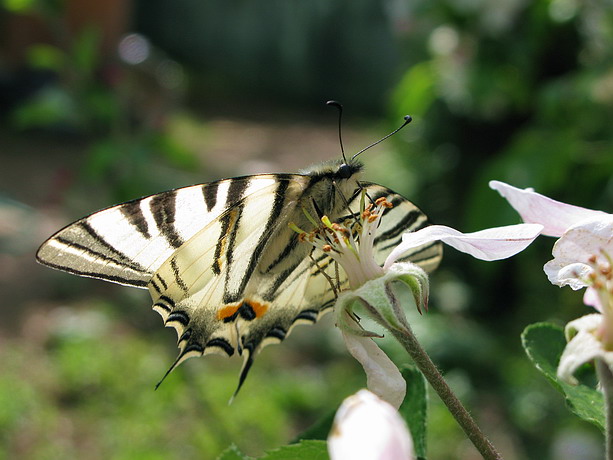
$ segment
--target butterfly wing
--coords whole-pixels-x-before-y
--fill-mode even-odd
[[[131,201],[96,212],[62,229],[42,244],[37,253],[37,260],[44,265],[82,276],[97,278],[130,286],[145,288],[156,271],[171,254],[204,227],[242,200],[249,183],[252,188],[267,187],[271,182],[284,177],[280,175],[263,175],[224,180],[177,189]],[[254,181],[254,177],[262,179]]]

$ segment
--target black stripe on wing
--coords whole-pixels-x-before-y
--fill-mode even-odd
[[[242,210],[244,193],[248,185],[248,181],[232,181],[228,189],[226,199],[232,202],[233,206],[227,206],[228,210],[220,217],[221,229],[217,242],[214,255],[214,262],[211,268],[215,275],[220,275],[222,266],[221,256],[225,255],[228,266],[232,261],[234,239],[238,230],[238,223]]]
[[[43,261],[44,265],[53,268],[73,274],[80,276],[94,278],[102,279],[120,284],[144,288],[148,285],[148,281],[137,279],[130,279],[118,276],[119,275],[103,274],[96,272],[90,272],[85,270],[81,270],[54,263],[47,261]]]
[[[149,230],[149,225],[143,213],[141,206],[141,200],[126,203],[119,208],[121,212],[128,222],[130,224],[146,239],[150,239],[152,236]]]
[[[218,182],[216,182],[203,186],[202,190],[204,201],[209,212],[214,208],[217,202]]]
[[[215,255],[217,260],[222,254],[221,250],[224,243],[222,240],[226,240],[225,243],[226,274],[224,298],[224,303],[229,303],[235,301],[240,297],[241,293],[237,293],[233,297],[228,290],[231,268],[233,262],[236,239],[240,226],[240,222],[245,204],[244,200],[248,182],[244,182],[238,183],[232,182],[228,190],[228,198],[237,203],[227,215],[222,219],[222,231],[216,249]]]
[[[152,197],[149,204],[151,212],[154,218],[158,231],[168,242],[171,247],[178,248],[183,244],[183,240],[175,226],[175,218],[177,190],[173,190],[166,193],[156,195]]]
[[[107,258],[110,258],[118,264],[137,271],[147,272],[147,270],[124,253],[111,244],[88,223],[86,219],[79,222],[78,226],[86,232],[94,241],[96,243],[108,250]],[[74,246],[75,246],[79,243],[68,241]]]

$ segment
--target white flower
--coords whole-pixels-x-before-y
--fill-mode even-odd
[[[411,460],[415,458],[412,438],[404,421],[393,407],[367,390],[361,390],[355,394],[346,398],[337,412],[335,417],[333,426],[328,438],[328,450],[331,460]]]
[[[603,353],[613,351],[613,215],[600,211],[583,208],[559,202],[528,189],[522,190],[498,181],[490,181],[490,187],[498,191],[518,212],[524,221],[542,224],[544,228],[543,234],[560,237],[553,246],[553,259],[545,264],[544,269],[551,283],[560,286],[568,285],[575,290],[587,287],[583,299],[584,303],[597,309],[602,315],[596,324],[594,317],[590,315],[590,327],[580,320],[569,323],[568,327],[576,332],[566,349],[558,371],[560,376],[572,382],[568,369],[574,370],[581,364],[591,360]],[[586,334],[591,334],[592,340]]]
[[[406,387],[398,369],[371,339],[378,334],[363,330],[356,321],[353,309],[356,304],[361,304],[372,318],[388,330],[400,330],[408,327],[402,308],[396,299],[392,283],[401,282],[411,290],[418,310],[427,308],[429,289],[427,274],[416,264],[395,262],[412,249],[439,240],[459,250],[480,259],[490,261],[509,257],[525,249],[540,233],[542,226],[535,224],[522,224],[496,228],[465,234],[446,226],[430,226],[420,230],[403,234],[402,241],[388,256],[382,268],[374,259],[374,246],[375,237],[384,209],[393,206],[384,198],[380,198],[361,211],[359,232],[337,223],[332,223],[325,215],[313,231],[307,232],[290,223],[291,228],[300,234],[300,240],[321,249],[342,266],[348,278],[350,290],[340,294],[335,307],[337,322],[349,350],[363,366],[366,373],[369,389],[394,406],[398,408],[404,397]]]
[[[577,384],[577,381],[573,375],[576,370],[585,363],[597,359],[601,359],[611,368],[613,364],[613,352],[604,348],[603,344],[597,337],[602,326],[603,315],[599,314],[590,314],[568,323],[565,328],[565,333],[568,343],[564,350],[559,363],[557,371],[558,378],[572,384]]]

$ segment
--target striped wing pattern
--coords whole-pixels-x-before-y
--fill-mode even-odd
[[[343,272],[323,253],[297,241],[297,236],[286,225],[292,220],[307,230],[312,227],[301,210],[311,179],[308,175],[270,174],[231,179],[178,189],[125,203],[93,214],[59,231],[40,248],[37,257],[43,264],[77,274],[148,289],[153,299],[153,307],[162,317],[166,326],[174,326],[178,335],[179,354],[166,375],[187,358],[212,353],[237,354],[245,356],[238,389],[242,384],[257,352],[267,344],[281,342],[298,323],[313,323],[333,305],[335,297],[328,278],[333,278],[342,289],[347,283]],[[361,183],[372,200],[384,196],[395,206],[386,210],[375,241],[376,258],[381,264],[394,246],[400,242],[402,233],[428,226],[427,218],[408,200],[386,188],[375,184]],[[435,243],[418,249],[404,258],[419,264],[428,271],[435,269],[441,259],[441,245]],[[329,215],[332,221],[341,221],[359,211],[360,193],[357,189],[343,215]]]
[[[42,264],[78,275],[96,278],[145,289],[157,270],[170,255],[203,228],[243,198],[243,192],[253,177],[243,177],[177,189],[131,201],[96,212],[62,229],[43,244],[38,251],[37,258]],[[263,187],[283,178],[284,175],[259,175],[259,185]]]

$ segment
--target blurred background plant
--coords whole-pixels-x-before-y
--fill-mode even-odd
[[[0,14],[0,284],[3,320],[0,330],[0,458],[192,458],[214,458],[233,441],[250,456],[283,444],[364,385],[362,373],[346,354],[331,323],[298,329],[283,346],[264,351],[237,401],[226,407],[236,381],[237,361],[209,358],[187,362],[156,393],[151,390],[174,357],[174,334],[161,328],[145,293],[52,272],[33,263],[35,247],[54,231],[82,215],[117,202],[179,186],[253,172],[288,172],[338,155],[335,112],[324,107],[325,99],[340,99],[346,107],[345,144],[353,152],[400,124],[405,112],[414,116],[413,125],[364,156],[368,179],[389,186],[414,200],[434,221],[467,231],[518,222],[518,217],[486,183],[492,178],[531,188],[565,202],[613,212],[613,186],[613,5],[610,1],[546,0],[442,0],[339,0],[268,0],[264,2],[163,0],[98,2],[79,0],[2,0]],[[433,281],[430,313],[411,317],[421,340],[506,458],[589,459],[601,457],[601,433],[568,413],[562,399],[529,363],[521,349],[519,334],[528,323],[547,320],[562,324],[587,312],[578,294],[549,285],[540,267],[549,259],[552,241],[543,238],[513,260],[486,265],[449,251]],[[475,455],[442,407],[433,399],[429,423],[430,457],[468,459]],[[408,360],[394,343],[385,341],[397,364]]]

